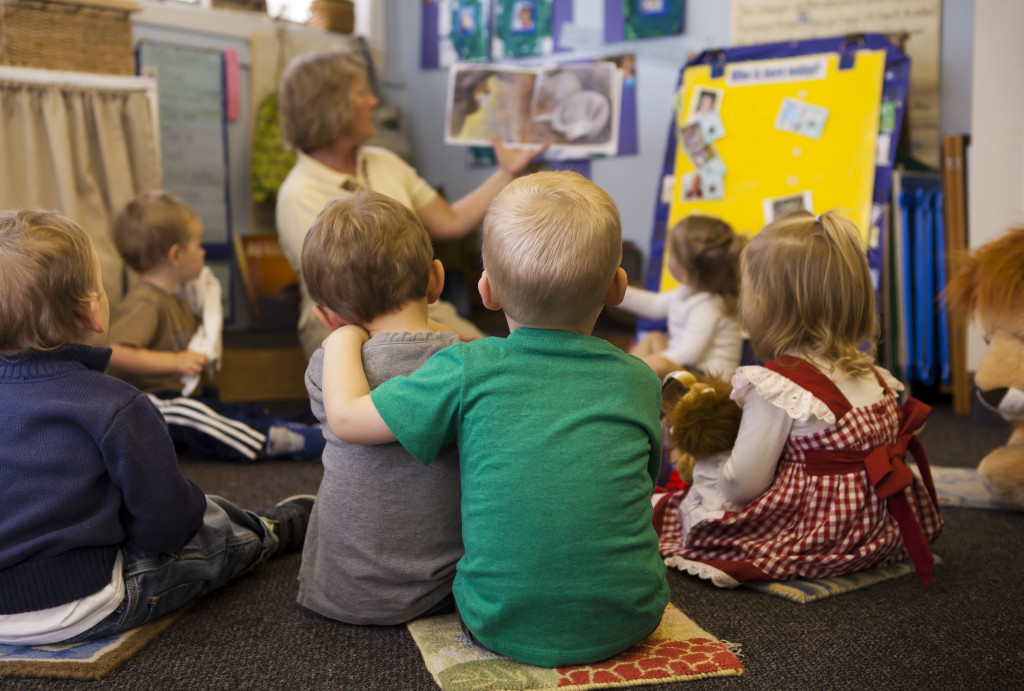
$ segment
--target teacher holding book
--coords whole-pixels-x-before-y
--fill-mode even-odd
[[[364,144],[375,135],[373,113],[380,100],[369,88],[365,61],[352,54],[333,50],[305,54],[292,59],[281,79],[279,105],[284,141],[297,152],[297,161],[280,188],[276,206],[276,224],[283,252],[299,276],[302,242],[313,221],[327,202],[342,194],[364,188],[385,194],[415,211],[433,241],[442,241],[463,238],[478,227],[490,202],[501,189],[522,172],[543,147],[526,150],[507,149],[499,141],[492,141],[499,168],[474,190],[450,204],[395,152]],[[307,359],[320,345],[328,332],[315,316],[312,301],[303,286],[299,330],[300,342]],[[466,341],[485,334],[457,314],[452,304],[438,301],[430,306],[430,317],[454,330]]]

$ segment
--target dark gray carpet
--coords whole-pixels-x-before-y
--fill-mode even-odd
[[[944,511],[946,530],[934,547],[946,562],[936,568],[929,591],[924,593],[914,575],[804,606],[743,589],[724,591],[674,571],[669,574],[673,603],[716,638],[741,644],[744,676],[646,687],[650,689],[1017,689],[1024,686],[1024,514],[1011,512],[952,509]],[[334,622],[305,611],[294,603],[299,554],[273,561],[254,574],[206,598],[125,665],[100,682],[0,680],[2,689],[366,689],[372,691],[436,689],[405,627],[357,627]],[[262,508],[294,492],[315,492],[322,472],[318,464],[269,463],[246,466],[183,460],[182,469],[209,493],[221,494],[248,508]],[[974,466],[987,451],[1004,442],[1010,431],[1004,422],[954,416],[945,404],[934,412],[922,437],[934,466]]]

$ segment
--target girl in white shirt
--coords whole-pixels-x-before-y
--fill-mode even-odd
[[[912,398],[900,409],[897,395],[903,386],[873,362],[878,331],[873,284],[858,230],[845,218],[829,213],[816,217],[805,211],[775,220],[753,238],[744,252],[739,314],[757,357],[767,365],[740,367],[732,379],[734,399],[744,410],[733,451],[696,462],[691,487],[664,497],[664,520],[659,532],[666,563],[730,588],[744,581],[827,577],[887,565],[910,555],[926,588],[934,559],[928,545],[942,529],[926,459],[914,433],[931,409]],[[903,464],[906,450],[912,451],[924,483]]]
[[[730,377],[739,365],[744,336],[735,315],[735,308],[739,287],[739,257],[747,238],[735,233],[730,225],[720,219],[692,214],[674,226],[668,236],[668,271],[681,286],[659,293],[629,287],[620,306],[627,311],[647,318],[667,320],[667,332],[649,331],[640,338],[630,352],[644,360],[662,378],[670,372],[683,368],[696,368],[706,373],[724,377]]]

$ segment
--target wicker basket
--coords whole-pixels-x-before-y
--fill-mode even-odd
[[[310,9],[311,14],[309,20],[306,22],[308,26],[335,32],[350,34],[354,31],[354,3],[347,0],[313,0]]]
[[[130,13],[139,9],[137,3],[126,0],[0,0],[0,63],[20,67],[124,75],[134,75],[135,69]]]

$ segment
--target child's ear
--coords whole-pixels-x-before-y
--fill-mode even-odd
[[[604,304],[610,306],[618,305],[623,301],[628,283],[628,279],[625,270],[619,266],[616,272],[604,300]]]
[[[351,323],[329,308],[318,305],[313,306],[314,312],[323,325],[333,332],[335,330]]]
[[[171,265],[176,266],[179,264],[181,248],[179,244],[175,243],[169,249],[167,253],[166,258]]]
[[[106,330],[102,320],[99,303],[100,301],[98,297],[91,297],[85,304],[85,308],[80,318],[82,328],[97,334],[102,334]]]
[[[439,299],[444,286],[444,280],[445,276],[443,264],[438,259],[432,261],[430,277],[428,283],[426,296],[428,304],[432,304]]]
[[[502,309],[501,305],[495,296],[486,271],[483,271],[480,279],[478,283],[478,288],[483,304],[487,309],[495,311]]]

